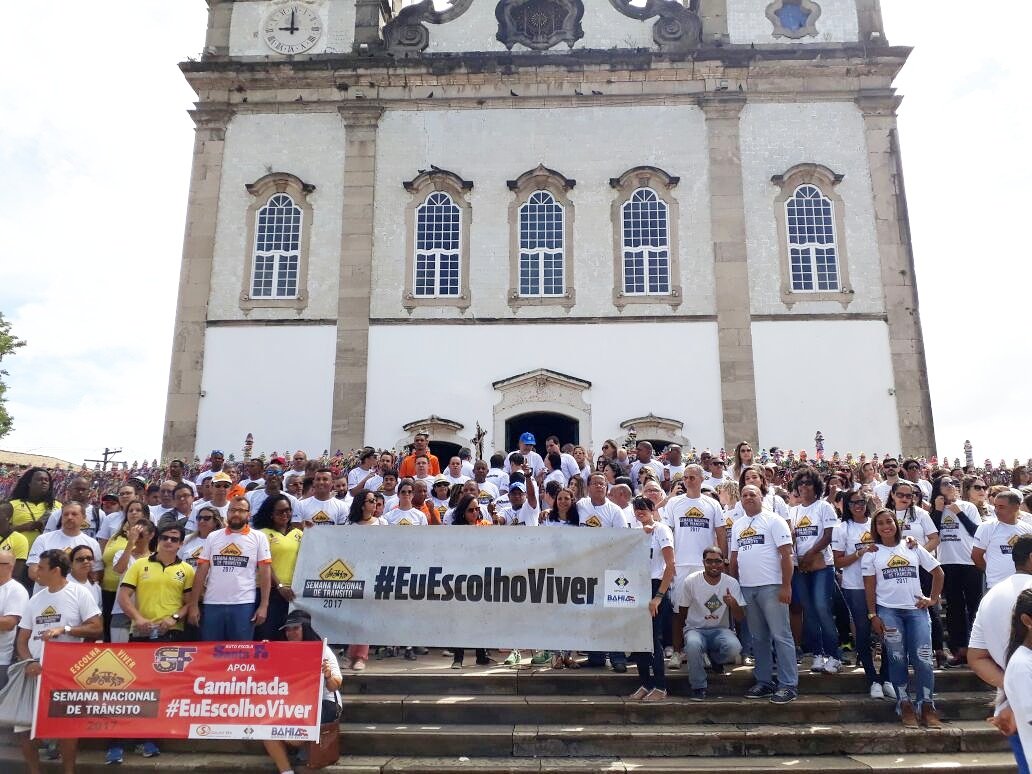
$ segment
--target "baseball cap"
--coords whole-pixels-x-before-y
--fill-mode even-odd
[[[437,486],[439,484],[446,484],[451,485],[448,479],[442,475],[439,475],[433,479],[433,486]]]
[[[516,490],[520,490],[526,493],[527,489],[525,482],[520,481],[510,482],[509,491]]]
[[[224,482],[232,484],[232,480],[230,476],[225,473],[220,471],[213,475],[211,478],[213,484],[221,482]]]
[[[536,445],[536,441],[535,437],[532,433],[528,432],[523,432],[519,438],[519,442],[524,444],[531,445]]]
[[[278,628],[281,630],[290,626],[302,626],[311,624],[311,617],[307,612],[300,610],[293,610],[286,617],[283,624]]]
[[[118,498],[116,494],[110,493],[106,493],[100,497],[102,502],[118,502]]]

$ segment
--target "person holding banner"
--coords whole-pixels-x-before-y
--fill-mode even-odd
[[[646,702],[662,701],[667,698],[665,674],[664,651],[662,640],[664,611],[670,604],[667,594],[675,574],[673,538],[670,528],[655,518],[655,504],[647,498],[639,496],[634,498],[631,505],[635,516],[650,540],[651,575],[652,597],[649,603],[649,611],[652,617],[653,652],[636,653],[635,658],[641,685],[629,698]]]
[[[69,582],[70,564],[68,557],[62,549],[47,549],[39,554],[36,570],[36,580],[43,588],[29,600],[20,619],[15,649],[16,660],[33,660],[24,673],[31,678],[38,678],[42,671],[40,661],[45,641],[78,642],[97,639],[102,633],[101,610],[91,594],[81,585]],[[21,744],[28,771],[32,774],[41,772],[39,754],[35,741],[29,738],[28,728],[15,727],[15,732],[21,735]],[[64,774],[75,774],[78,739],[59,740]]]
[[[0,688],[7,684],[7,672],[13,656],[17,628],[29,597],[23,585],[12,576],[16,566],[16,556],[9,550],[0,548]]]
[[[342,675],[339,664],[331,649],[324,641],[321,668],[323,679],[322,705],[320,714],[321,724],[335,723],[339,715],[340,696],[338,690],[342,682]],[[280,629],[283,633],[283,639],[291,642],[306,641],[321,641],[322,639],[312,628],[310,615],[306,611],[294,610],[287,617]],[[288,752],[288,743],[278,740],[263,740],[265,750],[281,774],[294,774]]]
[[[177,555],[185,533],[183,527],[176,523],[169,523],[158,531],[157,537],[151,544],[152,553],[146,558],[133,563],[122,578],[117,598],[118,604],[131,622],[129,642],[144,642],[151,641],[176,642],[184,640],[184,620],[189,607],[188,602],[195,575],[194,568]]]

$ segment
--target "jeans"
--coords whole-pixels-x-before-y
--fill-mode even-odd
[[[289,611],[289,604],[276,588],[272,588],[270,592],[267,617],[265,622],[260,626],[255,628],[254,640],[276,640],[280,634],[280,629]],[[256,591],[256,607],[260,599],[261,591]]]
[[[753,656],[755,660],[754,676],[758,684],[773,685],[773,665],[772,646],[777,655],[778,685],[795,689],[799,683],[794,642],[791,631],[788,605],[779,601],[780,584],[752,587],[743,587],[742,592],[746,602],[746,616],[752,640]]]
[[[832,612],[834,584],[834,570],[831,566],[809,572],[797,571],[792,576],[792,586],[798,597],[803,610],[804,622],[804,642],[808,648],[812,648],[815,655],[821,655],[841,659],[837,630]]]
[[[664,595],[660,602],[659,609],[656,617],[651,620],[652,630],[653,650],[649,652],[641,652],[633,654],[642,687],[651,690],[655,688],[666,691],[665,666],[663,657],[664,647],[662,642],[663,636],[664,613],[669,614],[671,607],[668,596]],[[652,592],[654,596],[657,592],[661,583],[661,579],[652,579]]]
[[[943,592],[947,605],[946,626],[950,649],[955,655],[958,649],[967,647],[971,628],[981,599],[983,588],[983,572],[973,565],[951,564],[942,565],[945,574]]]
[[[886,630],[883,640],[889,663],[890,679],[897,693],[897,713],[904,700],[910,701],[907,691],[908,677],[908,659],[914,671],[917,699],[916,708],[919,713],[926,702],[934,707],[933,696],[934,685],[930,622],[928,611],[924,609],[895,609],[879,605],[876,610]]]
[[[887,681],[888,659],[882,658],[881,674],[875,674],[871,649],[872,638],[871,623],[867,616],[867,611],[866,597],[864,589],[842,589],[842,593],[850,612],[855,630],[855,641],[857,654],[869,685],[874,683]]]
[[[1008,742],[1011,748],[1015,758],[1017,766],[1018,774],[1030,774],[1030,770],[1027,758],[1026,758],[1020,738],[1019,734],[1015,734],[1007,737]]]
[[[606,652],[589,651],[586,665],[590,667],[604,667],[605,664]],[[627,654],[623,652],[608,652],[611,666],[615,666],[619,664],[627,665]]]
[[[708,654],[713,665],[725,665],[735,663],[742,650],[741,644],[732,630],[715,627],[712,628],[686,629],[684,634],[685,646],[690,685],[693,690],[707,688],[707,679],[703,657]]]
[[[255,613],[256,607],[253,603],[231,604],[210,604],[206,603],[202,605],[201,636],[203,641],[247,641],[253,639],[254,625],[251,620]]]

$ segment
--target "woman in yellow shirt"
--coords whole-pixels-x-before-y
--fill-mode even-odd
[[[33,467],[23,473],[10,494],[10,502],[13,508],[12,522],[14,530],[22,534],[28,542],[30,550],[35,539],[42,533],[51,512],[56,509],[60,512],[62,504],[54,499],[52,478],[49,472],[43,468]]]
[[[110,624],[112,612],[122,574],[114,571],[115,555],[120,551],[126,549],[128,542],[128,531],[131,526],[141,521],[150,519],[145,505],[140,500],[131,500],[125,506],[125,517],[118,532],[109,540],[105,544],[102,554],[102,559],[104,566],[104,571],[101,583],[102,609],[104,628],[104,641],[111,642]]]
[[[271,555],[272,584],[266,621],[256,628],[256,640],[272,640],[277,637],[289,611],[289,604],[295,598],[291,585],[303,531],[292,524],[293,514],[290,498],[283,494],[275,494],[265,499],[254,516],[253,526],[268,536]]]

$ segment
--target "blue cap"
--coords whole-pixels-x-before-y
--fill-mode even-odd
[[[520,490],[526,493],[527,488],[524,482],[520,481],[515,481],[510,484],[509,491],[516,490]]]
[[[519,442],[524,444],[531,445],[536,445],[536,440],[533,434],[528,432],[524,432],[519,438]]]

